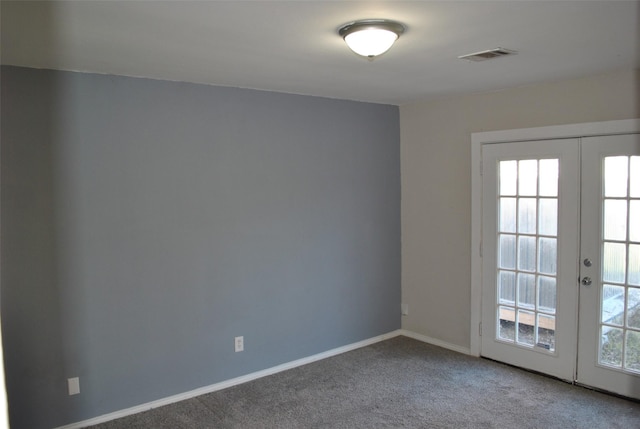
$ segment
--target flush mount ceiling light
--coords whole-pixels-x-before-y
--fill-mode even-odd
[[[338,29],[338,33],[345,41],[349,48],[357,54],[371,59],[384,53],[391,48],[394,43],[405,31],[405,26],[399,22],[382,19],[366,19],[348,23],[342,26]]]

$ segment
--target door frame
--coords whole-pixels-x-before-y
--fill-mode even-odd
[[[640,133],[640,119],[621,120],[561,125],[472,133],[471,138],[471,275],[470,355],[481,356],[481,337],[482,281],[483,277],[482,266],[482,159],[481,154],[482,146],[486,144],[515,142],[520,141],[557,139],[564,138],[577,138],[607,135]]]

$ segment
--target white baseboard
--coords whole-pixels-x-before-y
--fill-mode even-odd
[[[401,330],[397,330],[382,335],[340,347],[273,367],[193,390],[161,399],[103,415],[86,420],[58,427],[55,429],[79,429],[84,427],[103,423],[130,415],[142,412],[220,390],[281,372],[357,349],[401,335],[412,336],[405,333]]]
[[[426,336],[407,330],[401,329],[398,334],[424,342],[430,344],[464,354],[471,355],[470,348],[460,346],[430,337]]]
[[[102,415],[97,417],[55,428],[56,429],[79,429],[89,426],[99,424],[181,401],[241,384],[314,362],[354,350],[401,335],[427,343],[454,351],[469,355],[470,349],[402,329],[385,334],[323,352],[318,354],[296,360],[263,370],[182,393],[125,409]]]

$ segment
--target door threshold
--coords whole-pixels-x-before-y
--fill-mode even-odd
[[[550,379],[555,380],[581,388],[610,396],[640,404],[640,399],[638,399],[602,389],[586,385],[576,381],[564,379],[537,371],[511,364],[492,359],[481,355],[480,358],[489,361],[537,375]]]

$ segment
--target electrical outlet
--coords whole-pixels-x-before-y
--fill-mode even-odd
[[[401,314],[404,315],[408,315],[409,313],[409,308],[408,304],[401,304]]]
[[[71,395],[76,395],[80,393],[79,377],[75,377],[73,378],[69,378],[68,381],[68,393],[71,397]]]
[[[242,352],[244,349],[244,337],[242,336],[237,336],[239,337],[235,337],[235,352]]]

